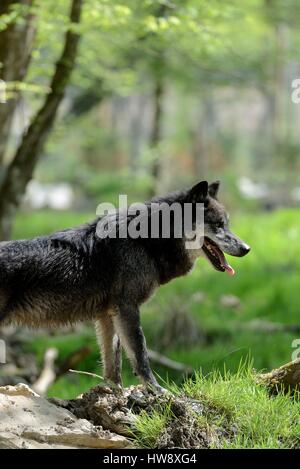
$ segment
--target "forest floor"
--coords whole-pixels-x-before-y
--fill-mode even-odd
[[[281,449],[300,449],[300,396],[299,392],[284,394],[280,392],[274,395],[258,380],[258,376],[247,366],[242,366],[237,373],[221,375],[218,371],[206,377],[198,373],[190,380],[185,381],[181,387],[171,386],[167,393],[158,395],[148,391],[140,385],[122,389],[116,389],[104,384],[97,385],[82,395],[66,400],[54,398],[47,399],[39,396],[24,385],[0,387],[0,402],[8,410],[7,418],[0,422],[0,447],[52,448],[56,446],[106,448],[142,448],[167,449],[174,448],[197,449],[235,449],[239,448],[260,449],[274,448]]]

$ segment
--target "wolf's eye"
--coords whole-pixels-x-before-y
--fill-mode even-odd
[[[216,222],[215,225],[216,228],[224,228],[224,222]]]

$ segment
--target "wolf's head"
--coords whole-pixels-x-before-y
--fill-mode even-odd
[[[223,205],[219,202],[217,198],[220,182],[216,181],[209,185],[207,181],[202,181],[190,189],[187,193],[187,201],[194,203],[202,203],[204,206],[204,238],[200,253],[212,264],[215,269],[222,272],[227,271],[230,275],[234,275],[234,269],[228,263],[225,257],[224,253],[234,256],[241,257],[249,253],[250,247],[238,237],[229,230],[229,217]]]

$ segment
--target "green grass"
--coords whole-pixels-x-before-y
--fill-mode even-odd
[[[150,415],[145,411],[140,414],[137,418],[135,423],[135,427],[133,433],[133,437],[136,443],[137,447],[142,448],[155,448],[157,440],[172,417],[167,406],[158,410],[154,410]]]
[[[206,432],[219,434],[218,442],[214,446],[225,448],[288,448],[299,446],[300,438],[300,404],[299,397],[280,394],[274,397],[270,397],[265,387],[256,384],[255,376],[250,367],[243,366],[236,373],[215,371],[206,376],[199,372],[195,376],[193,380],[186,381],[180,388],[172,387],[173,392],[199,400],[203,405],[203,413],[198,420],[198,427],[205,428]],[[142,414],[137,418],[135,433],[138,444],[144,447],[152,448],[156,446],[157,440],[172,418],[168,404],[152,414]],[[182,424],[179,419],[178,425]]]
[[[49,234],[55,231],[60,230],[84,223],[97,217],[95,213],[79,212],[71,212],[47,210],[43,210],[32,212],[19,212],[14,225],[13,234],[13,239],[22,239],[34,237],[36,236]]]
[[[286,324],[299,324],[300,251],[300,237],[299,210],[291,209],[267,213],[244,215],[235,214],[232,218],[233,231],[240,235],[252,248],[251,253],[244,258],[230,258],[230,262],[237,272],[235,278],[217,272],[202,259],[197,262],[197,266],[189,276],[175,280],[167,285],[160,288],[152,299],[142,307],[142,319],[148,345],[154,349],[161,350],[161,337],[166,327],[165,322],[171,311],[175,309],[187,311],[203,331],[206,341],[189,346],[179,346],[174,336],[174,344],[163,351],[169,357],[189,364],[196,370],[201,368],[206,375],[214,368],[223,370],[225,363],[227,370],[236,371],[242,358],[250,354],[253,358],[254,369],[271,369],[289,361],[293,350],[291,345],[297,334],[284,332],[270,333],[242,330],[242,326],[255,319]],[[92,352],[80,365],[80,369],[100,374],[98,352],[92,328],[87,328],[81,333],[51,335],[33,335],[33,339],[28,346],[38,354],[40,360],[46,348],[53,345],[57,346],[61,357],[83,344],[91,346]],[[14,233],[15,238],[31,237],[78,224],[93,218],[94,214],[53,212],[51,210],[18,215]],[[66,375],[57,381],[49,391],[50,395],[56,395],[62,397],[71,397],[83,391],[95,383],[95,379],[84,376]],[[180,374],[155,366],[154,370],[163,378],[180,384],[183,378]],[[232,309],[221,305],[220,297],[225,294],[236,295],[240,300],[240,308]],[[136,383],[126,361],[124,371],[124,384]],[[204,300],[200,303],[196,300],[194,294],[204,292]]]

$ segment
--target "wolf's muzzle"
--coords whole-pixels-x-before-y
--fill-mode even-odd
[[[239,257],[242,257],[246,255],[250,252],[251,248],[250,246],[245,243],[243,244],[239,247],[239,253],[235,256]]]

